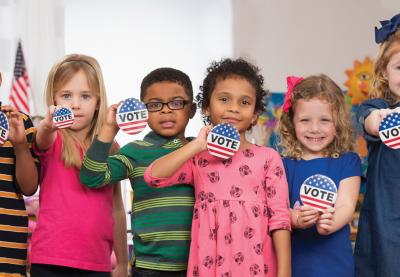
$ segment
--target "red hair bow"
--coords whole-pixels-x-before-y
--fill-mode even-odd
[[[296,85],[301,82],[304,78],[301,77],[289,76],[286,78],[287,82],[287,91],[284,100],[283,108],[282,108],[285,113],[288,113],[290,108],[292,107],[292,103],[291,98],[292,93]]]

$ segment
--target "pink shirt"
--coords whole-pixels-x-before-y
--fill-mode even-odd
[[[40,180],[40,207],[37,225],[32,238],[32,246],[30,259],[31,263],[65,266],[86,270],[111,272],[110,258],[113,242],[113,190],[111,186],[98,189],[90,189],[81,184],[79,178],[79,170],[75,168],[66,168],[61,158],[62,140],[60,133],[58,133],[55,142],[51,148],[45,152],[40,152],[34,147],[35,153],[39,156],[41,165]]]
[[[228,276],[232,277],[255,276],[276,276],[277,267],[271,232],[280,229],[290,230],[290,215],[288,201],[288,187],[283,165],[279,154],[270,148],[253,145],[250,148],[238,151],[232,158],[225,160],[212,156],[208,152],[204,151],[185,163],[171,178],[157,178],[151,175],[152,164],[147,169],[144,176],[146,182],[155,187],[163,187],[178,183],[194,183],[196,198],[194,209],[192,225],[192,236],[187,276],[198,277]]]

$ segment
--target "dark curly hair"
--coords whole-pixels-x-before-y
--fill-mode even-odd
[[[188,75],[181,71],[173,68],[164,67],[162,68],[158,68],[152,71],[143,78],[141,85],[140,97],[142,101],[146,95],[147,89],[155,83],[162,82],[171,82],[176,83],[182,86],[187,94],[192,101],[193,99],[193,92],[192,83]]]
[[[197,105],[202,111],[208,108],[210,104],[211,95],[217,83],[222,80],[232,77],[237,77],[245,79],[252,85],[256,92],[256,98],[255,111],[259,113],[265,110],[263,100],[267,93],[267,91],[263,88],[264,80],[263,76],[259,74],[260,68],[241,58],[233,60],[233,59],[226,58],[218,62],[214,61],[211,64],[207,69],[207,74],[200,89],[201,92],[196,96]],[[203,121],[206,125],[210,123],[210,119],[202,113]]]

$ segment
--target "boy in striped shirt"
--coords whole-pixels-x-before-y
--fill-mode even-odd
[[[134,194],[131,218],[134,249],[132,264],[133,276],[143,277],[148,276],[186,276],[186,272],[190,242],[190,236],[192,213],[194,202],[193,187],[186,185],[179,185],[161,189],[151,188],[144,182],[143,175],[146,168],[156,159],[173,151],[188,142],[184,135],[186,126],[190,118],[194,116],[196,107],[193,101],[193,91],[190,79],[184,72],[171,68],[158,68],[147,75],[143,80],[141,86],[141,99],[146,105],[148,112],[148,124],[152,131],[146,135],[142,141],[134,141],[122,147],[118,153],[112,156],[108,156],[110,146],[119,129],[115,120],[118,104],[110,106],[106,122],[95,140],[88,150],[81,169],[81,182],[87,186],[96,188],[125,179],[129,178]]]

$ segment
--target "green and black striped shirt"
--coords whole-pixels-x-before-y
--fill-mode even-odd
[[[134,248],[134,262],[136,267],[155,270],[172,271],[186,270],[187,266],[190,244],[190,236],[192,216],[194,201],[194,194],[192,186],[182,184],[160,189],[149,187],[144,181],[143,177],[145,169],[155,160],[183,146],[178,139],[162,137],[151,131],[142,141],[134,141],[121,148],[118,153],[112,156],[108,156],[111,144],[95,140],[88,150],[82,166],[80,175],[82,183],[90,187],[99,187],[125,179],[129,178],[134,193],[131,218]]]

